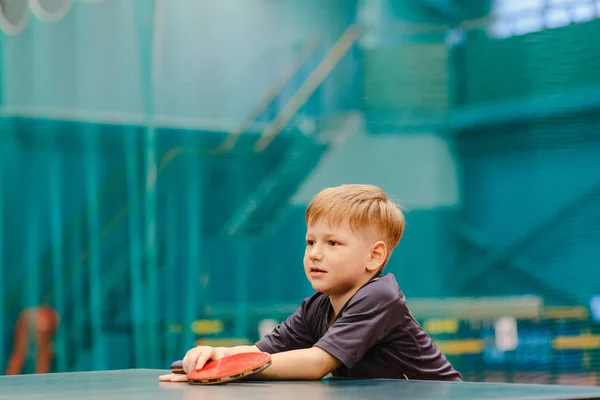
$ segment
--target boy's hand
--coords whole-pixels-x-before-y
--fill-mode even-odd
[[[215,348],[207,346],[198,346],[188,351],[185,356],[182,363],[184,374],[168,374],[159,376],[159,380],[165,382],[188,382],[187,373],[193,370],[198,370],[204,367],[207,361],[212,360],[216,360],[224,357],[242,352],[261,352],[256,346],[239,346],[227,348],[228,347],[219,347]]]
[[[186,374],[194,370],[200,370],[210,360],[216,360],[227,356],[231,353],[228,348],[220,347],[216,348],[208,346],[197,346],[187,352],[183,360],[183,369]]]
[[[173,373],[159,376],[159,380],[163,382],[188,382],[187,373],[193,370],[199,370],[204,366],[207,361],[219,359],[229,355],[230,352],[228,348],[215,348],[208,346],[198,346],[188,351],[183,360],[183,364],[184,374],[175,374]]]

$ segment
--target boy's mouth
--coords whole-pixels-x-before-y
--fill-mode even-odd
[[[310,272],[313,273],[313,272],[318,273],[326,273],[326,271],[318,268],[316,267],[311,267]]]

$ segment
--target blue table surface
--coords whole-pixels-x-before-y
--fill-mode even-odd
[[[600,399],[600,387],[586,387],[551,385],[510,384],[456,382],[407,381],[401,380],[339,380],[325,379],[321,381],[253,381],[233,382],[221,385],[200,386],[183,383],[160,383],[157,376],[170,372],[165,370],[132,369],[124,370],[10,376],[0,376],[0,399],[14,399],[23,400],[43,398],[45,400],[58,399],[122,399],[126,400],[143,399],[147,400],[164,399],[205,399],[218,400],[241,399],[292,399],[313,400],[356,399],[391,399],[468,400],[472,399],[499,400],[510,399],[515,400]]]

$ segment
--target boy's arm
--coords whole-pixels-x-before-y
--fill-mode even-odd
[[[261,372],[253,375],[248,378],[250,380],[262,379],[269,380],[318,380],[338,368],[341,364],[338,360],[323,350],[317,347],[310,347],[312,348],[293,350],[272,354],[271,357],[272,362],[270,366]]]
[[[271,354],[271,365],[260,373],[252,375],[249,379],[282,380],[316,380],[320,379],[340,366],[341,362],[327,352],[318,347],[311,347],[311,348],[292,350]],[[246,352],[261,352],[257,346],[239,346],[227,348],[223,347],[218,348],[204,347],[199,346],[191,350],[184,359],[184,370],[188,372],[193,369],[193,366],[202,365],[209,359],[217,359],[231,355]],[[185,376],[179,376],[172,374],[160,377],[164,380],[184,380]]]
[[[317,347],[287,351],[271,354],[271,365],[260,373],[252,375],[249,379],[284,380],[316,380],[322,378],[339,367],[341,363],[327,352]],[[230,355],[247,352],[260,352],[257,346],[238,346],[224,349],[229,356]]]

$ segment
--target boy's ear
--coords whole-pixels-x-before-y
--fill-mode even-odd
[[[373,246],[366,268],[372,272],[379,270],[384,265],[387,255],[387,248],[386,244],[382,241],[377,241]]]

